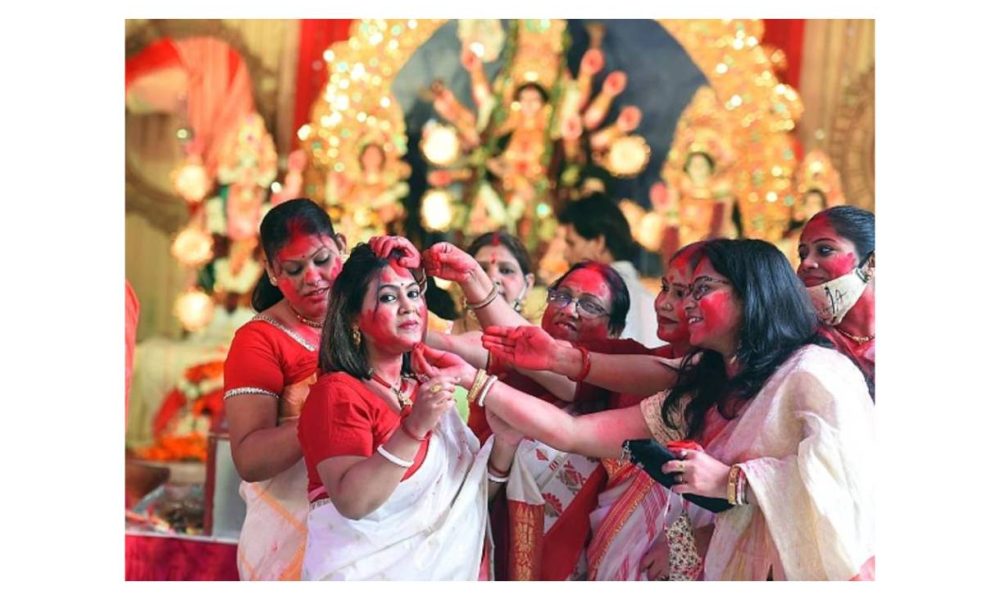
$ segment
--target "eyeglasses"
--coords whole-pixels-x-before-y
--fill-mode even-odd
[[[684,299],[690,296],[696,301],[698,301],[717,288],[709,283],[723,284],[730,285],[729,281],[708,276],[701,276],[692,283],[683,294]]]
[[[565,291],[560,289],[549,289],[547,298],[548,302],[559,308],[565,308],[572,303],[575,303],[580,316],[584,318],[596,318],[608,315],[608,310],[603,307],[595,301],[584,298],[577,298]]]

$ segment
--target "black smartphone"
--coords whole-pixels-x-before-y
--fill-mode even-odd
[[[652,439],[634,439],[623,442],[623,457],[641,468],[656,481],[669,489],[676,483],[675,474],[663,473],[662,466],[668,461],[679,458],[669,450]],[[681,494],[685,499],[701,507],[716,513],[722,512],[733,507],[726,499],[705,497],[693,494]]]

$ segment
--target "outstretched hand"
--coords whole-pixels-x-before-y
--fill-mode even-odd
[[[468,388],[475,376],[475,369],[459,356],[449,352],[435,349],[420,342],[416,346],[411,354],[412,367],[420,379],[427,379],[437,377],[449,377],[455,379],[464,387]]]
[[[422,256],[424,268],[429,275],[460,283],[468,281],[479,267],[474,258],[457,247],[447,242],[438,242],[423,252]]]
[[[482,337],[482,346],[500,360],[517,368],[531,370],[553,370],[553,359],[561,344],[538,326],[507,327],[503,326],[489,326],[484,331]]]
[[[488,425],[498,441],[511,446],[517,446],[524,437],[521,432],[487,408],[485,412]]]
[[[409,240],[400,236],[373,236],[368,243],[374,253],[381,258],[388,259],[392,258],[393,253],[396,252],[396,262],[402,267],[410,269],[416,269],[420,268],[421,264],[420,254]]]

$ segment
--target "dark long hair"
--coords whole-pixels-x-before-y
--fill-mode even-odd
[[[261,243],[267,262],[271,264],[280,250],[296,235],[321,235],[337,239],[329,216],[319,205],[307,198],[299,198],[286,201],[270,209],[261,222],[259,231]],[[252,306],[258,312],[264,311],[283,299],[283,295],[277,287],[271,284],[266,270],[256,285],[252,295]]]
[[[611,292],[611,302],[608,331],[613,336],[617,336],[623,331],[630,306],[630,296],[626,285],[621,277],[611,266],[594,261],[586,260],[574,264],[552,284],[551,289],[557,289],[567,277],[576,270],[587,268],[597,271],[602,277],[609,287]]]
[[[319,356],[319,366],[323,373],[343,371],[358,379],[370,379],[371,371],[363,345],[355,346],[352,337],[352,331],[363,304],[365,295],[371,283],[379,272],[390,264],[389,260],[377,256],[367,243],[360,243],[354,247],[342,270],[333,285],[329,307],[324,320],[321,336]],[[404,356],[403,373],[410,373],[409,352]]]
[[[785,257],[775,246],[760,240],[745,239],[741,240],[718,239],[705,242],[693,259],[698,262],[708,260],[714,269],[731,282],[736,296],[742,301],[742,323],[738,338],[736,359],[743,369],[734,377],[727,379],[724,357],[716,351],[705,349],[696,365],[692,363],[693,352],[682,363],[678,384],[669,392],[663,407],[662,415],[667,426],[687,432],[687,436],[696,439],[703,431],[705,415],[710,407],[716,406],[725,418],[732,419],[746,402],[751,401],[775,371],[797,349],[809,343],[830,347],[831,343],[817,335],[819,320],[803,286]],[[692,399],[684,412],[684,423],[673,422],[671,414],[688,394]]]

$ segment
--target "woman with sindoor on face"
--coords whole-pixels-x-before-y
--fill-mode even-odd
[[[528,295],[536,284],[530,256],[521,241],[504,230],[498,230],[482,234],[473,240],[466,249],[466,253],[473,257],[487,274],[498,285],[499,298],[508,304],[529,322],[536,323],[540,320],[540,314],[536,314],[538,307],[527,308]],[[482,329],[474,313],[466,304],[460,318],[455,321],[449,333],[455,335]]]
[[[423,295],[426,278],[416,279],[411,269],[419,268],[419,257],[408,243],[396,237],[378,237],[355,247],[334,287],[332,303],[324,324],[320,353],[320,376],[306,400],[298,429],[309,477],[308,541],[303,566],[303,579],[364,580],[470,580],[489,576],[484,561],[488,490],[495,492],[505,480],[519,436],[502,428],[482,446],[454,409],[455,378],[436,375],[419,384],[410,366],[411,352],[422,343],[428,321]]]
[[[757,240],[711,240],[701,248],[684,305],[692,345],[701,348],[700,359],[683,362],[677,384],[665,394],[648,398],[638,406],[575,417],[499,383],[483,398],[484,407],[526,435],[567,451],[606,457],[619,457],[624,440],[653,437],[662,444],[685,439],[700,443],[704,450],[680,450],[678,460],[667,461],[663,469],[677,478],[672,492],[727,499],[733,507],[718,515],[705,558],[704,579],[848,579],[874,576],[874,475],[871,458],[874,453],[873,408],[862,374],[852,362],[817,335],[817,315],[786,259],[773,245]],[[466,381],[476,373],[452,354],[436,353],[432,358],[438,369]],[[519,352],[538,352],[518,347],[524,336],[506,346],[496,335],[490,349],[516,365]]]
[[[797,273],[806,287],[823,323],[821,333],[831,341],[836,348],[851,358],[864,374],[874,401],[875,395],[875,232],[874,215],[869,211],[852,206],[844,205],[823,210],[812,217],[803,229],[798,248],[800,263]]]
[[[498,558],[498,575],[517,580],[531,579],[558,580],[587,578],[589,569],[585,558],[591,520],[589,516],[608,478],[604,466],[592,457],[564,453],[535,440],[527,440],[519,445],[512,477],[517,477],[517,486],[509,488],[507,503],[510,525],[495,521],[494,535],[507,563]],[[551,285],[541,328],[571,346],[596,351],[647,352],[646,348],[633,340],[616,339],[624,327],[630,300],[623,280],[612,267],[589,260],[574,265]],[[476,331],[459,336],[436,336],[428,345],[450,349],[511,387],[577,414],[607,409],[624,399],[593,386],[578,386],[565,377],[532,378],[496,361],[488,364]],[[437,277],[457,282],[483,324],[514,317],[511,307],[499,299],[499,284],[489,276],[485,265],[450,244],[439,243],[424,252],[426,267]],[[470,401],[469,425],[482,440],[490,433],[483,408]],[[477,335],[475,353],[459,339]],[[537,531],[535,536],[515,535],[513,531]]]
[[[289,200],[271,209],[260,223],[260,239],[266,258],[266,271],[253,293],[253,305],[259,314],[236,331],[224,367],[225,410],[234,464],[241,478],[240,493],[247,506],[237,552],[237,566],[242,580],[299,580],[305,543],[306,493],[306,473],[295,425],[310,384],[315,380],[321,323],[326,313],[330,289],[342,268],[341,252],[347,247],[341,235],[335,233],[326,211],[307,198]]]

